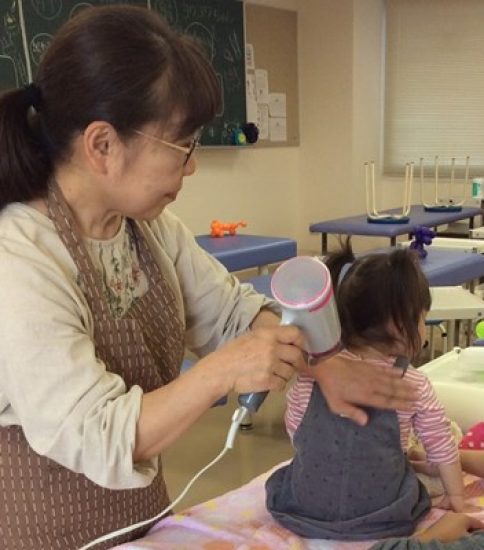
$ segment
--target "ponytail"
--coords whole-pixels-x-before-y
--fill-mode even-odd
[[[17,89],[6,92],[0,97],[0,211],[11,202],[25,202],[46,195],[48,181],[52,170],[51,163],[40,138],[39,121],[39,114],[32,111],[32,92],[33,84],[23,89]]]
[[[355,259],[351,245],[351,238],[349,235],[344,242],[341,238],[339,239],[340,245],[340,250],[329,253],[324,259],[324,261],[330,272],[332,282],[334,291],[336,292],[340,282],[340,276],[342,273],[343,269],[346,264],[351,264]]]

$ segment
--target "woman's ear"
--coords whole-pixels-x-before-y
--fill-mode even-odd
[[[103,121],[94,121],[87,126],[83,133],[83,149],[85,158],[92,170],[99,175],[108,175],[113,168],[116,161],[119,158],[121,142],[116,131],[112,125]]]

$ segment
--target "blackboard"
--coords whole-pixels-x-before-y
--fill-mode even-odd
[[[151,8],[165,17],[170,25],[180,31],[197,37],[205,47],[219,79],[223,99],[222,106],[213,123],[205,128],[202,139],[202,145],[227,145],[231,143],[232,131],[246,122],[244,27],[243,3],[235,0],[0,0],[0,13],[3,22],[0,37],[0,90],[26,85],[35,75],[39,62],[58,28],[82,9],[92,6],[129,4]]]
[[[30,62],[33,76],[35,74],[38,66],[43,54],[49,45],[57,29],[68,20],[87,7],[109,5],[136,5],[146,7],[147,3],[146,0],[23,0],[22,4],[25,24],[27,44]]]
[[[218,0],[151,0],[151,7],[166,18],[169,24],[180,31],[197,37],[205,47],[215,69],[220,83],[223,99],[221,109],[212,124],[205,128],[202,138],[202,145],[231,145],[232,131],[246,122],[245,69],[243,3],[238,1]]]
[[[6,89],[25,85],[28,81],[27,62],[25,54],[21,31],[19,7],[17,0],[2,0],[0,3],[0,15],[1,25],[0,32],[0,89]]]

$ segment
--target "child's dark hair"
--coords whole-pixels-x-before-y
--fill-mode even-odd
[[[190,37],[178,35],[155,13],[145,8],[122,6],[108,6],[86,9],[65,24],[54,38],[39,66],[34,86],[8,91],[0,99],[0,210],[13,201],[28,201],[45,195],[49,178],[56,163],[69,157],[72,139],[95,120],[109,121],[123,140],[133,136],[135,130],[150,122],[163,126],[177,113],[181,118],[176,138],[186,138],[214,118],[220,103],[220,88],[217,77],[209,61],[201,49]],[[34,90],[39,97],[32,100]],[[32,114],[32,105],[37,111]]]
[[[398,339],[389,329],[392,324],[403,337],[408,346],[411,359],[415,359],[422,347],[418,326],[421,315],[430,309],[431,299],[428,282],[418,263],[418,257],[414,251],[407,249],[396,249],[389,253],[369,253],[355,259],[349,237],[339,251],[331,253],[324,260],[330,271],[342,328],[342,340],[346,346],[358,346],[366,344],[385,344],[391,346],[397,343]]]

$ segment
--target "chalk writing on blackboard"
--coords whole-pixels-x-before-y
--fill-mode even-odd
[[[19,22],[18,4],[16,0],[3,0],[0,4],[0,89],[6,89],[18,87],[28,82],[28,73],[26,63],[26,58],[23,46],[21,30]]]
[[[163,16],[170,26],[176,27],[178,24],[178,10],[176,0],[156,0],[153,4],[153,8],[159,13]]]
[[[39,33],[34,36],[31,40],[29,46],[29,51],[30,57],[33,62],[35,66],[38,66],[45,52],[49,46],[53,38],[52,34],[46,33]]]
[[[56,18],[60,13],[62,9],[62,0],[30,0],[33,8],[36,14],[41,18],[47,20],[52,20]]]

